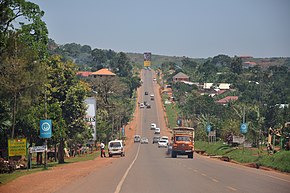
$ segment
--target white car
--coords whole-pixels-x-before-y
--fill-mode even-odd
[[[125,156],[125,152],[124,145],[122,140],[112,140],[114,141],[110,141],[108,144],[108,151],[109,157],[112,157],[114,155],[118,155],[122,156],[120,157]]]
[[[144,103],[140,103],[140,108],[145,108],[145,107]]]
[[[155,128],[155,134],[160,134],[160,128]]]
[[[134,138],[134,143],[139,142],[140,142],[141,138],[140,135],[135,135]]]
[[[168,146],[168,141],[166,140],[162,140],[160,139],[158,143],[158,147],[160,148],[163,147],[167,148]]]
[[[141,140],[141,144],[148,144],[149,142],[148,138],[144,137],[142,137]]]
[[[169,138],[166,136],[161,136],[160,140],[166,140],[168,144],[169,141]]]
[[[154,130],[155,130],[157,126],[155,125],[157,124],[153,123],[151,125],[151,129]]]

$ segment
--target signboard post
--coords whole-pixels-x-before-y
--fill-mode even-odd
[[[247,123],[243,122],[240,127],[240,131],[243,135],[244,137],[245,135],[248,131],[248,127]],[[245,142],[244,140],[243,147],[243,152],[245,147]]]
[[[149,52],[145,52],[144,55],[144,67],[150,67],[151,65],[151,53]]]
[[[47,151],[46,152],[47,146],[47,139],[50,138],[51,138],[52,134],[52,121],[50,120],[40,120],[40,138],[44,138],[45,140],[45,148],[46,146],[44,153],[45,153],[44,160],[44,168],[46,168],[46,163],[47,155],[46,157]]]

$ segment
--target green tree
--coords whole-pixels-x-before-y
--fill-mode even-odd
[[[39,56],[43,57],[46,52],[46,47],[48,40],[48,31],[45,23],[41,19],[44,14],[43,10],[40,10],[39,6],[33,3],[23,0],[2,0],[0,3],[0,55],[7,46],[8,40],[11,32],[17,32],[19,34],[18,38],[22,39],[22,42],[30,46],[31,49],[33,49],[39,53]]]
[[[28,106],[32,103],[28,101],[34,98],[34,99],[40,94],[41,84],[42,86],[46,78],[39,78],[43,77],[45,65],[39,62],[37,52],[31,49],[23,41],[18,38],[19,37],[17,33],[12,33],[7,40],[6,48],[1,57],[0,74],[0,88],[1,86],[0,94],[4,97],[0,99],[5,99],[9,102],[12,118],[11,116],[12,129],[11,127],[10,137],[14,138],[15,131],[15,127],[17,123],[17,114],[21,111],[25,111],[25,105]]]
[[[232,60],[230,64],[230,66],[229,66],[233,73],[240,74],[241,74],[243,69],[242,68],[242,61],[240,57],[235,56]]]
[[[118,53],[112,61],[111,60],[110,66],[115,73],[120,77],[126,77],[131,78],[132,76],[132,70],[133,68],[129,59],[125,53],[121,52],[119,53]]]
[[[84,86],[77,80],[76,76],[76,72],[77,68],[75,64],[69,61],[63,63],[60,56],[54,56],[50,59],[48,71],[48,76],[49,84],[47,85],[48,95],[49,96],[47,102],[51,105],[55,103],[59,104],[62,114],[62,118],[58,121],[59,123],[58,128],[62,130],[61,135],[62,135],[59,141],[59,163],[64,163],[64,154],[63,156],[64,142],[66,140],[70,140],[71,138],[75,138],[77,134],[82,134],[83,140],[88,136],[88,129],[85,124],[84,120],[85,114],[85,108],[83,103],[86,95],[86,90]]]

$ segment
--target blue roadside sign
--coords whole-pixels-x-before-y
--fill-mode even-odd
[[[40,138],[51,138],[52,134],[52,121],[50,120],[40,120]]]
[[[211,125],[209,123],[206,127],[206,131],[209,133],[211,130]]]
[[[242,134],[246,134],[248,131],[248,127],[247,123],[242,123],[240,127],[240,131]]]

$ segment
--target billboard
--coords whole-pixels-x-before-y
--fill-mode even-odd
[[[144,55],[144,67],[150,67],[151,65],[151,52],[145,52]]]
[[[21,138],[19,139],[8,139],[8,156],[26,156],[26,151],[27,147],[26,138]]]
[[[96,138],[96,99],[93,97],[89,97],[85,99],[85,103],[87,106],[86,115],[85,119],[87,123],[93,130],[93,139],[95,142]]]

